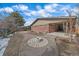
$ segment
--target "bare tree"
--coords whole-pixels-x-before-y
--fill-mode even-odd
[[[8,31],[11,33],[12,33],[16,31],[16,28],[17,26],[15,22],[15,18],[11,16],[10,16],[5,19],[5,20],[7,27]]]

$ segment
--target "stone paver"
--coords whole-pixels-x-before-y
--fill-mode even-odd
[[[28,40],[27,44],[31,47],[33,47],[37,48],[46,46],[48,44],[48,40],[45,38],[38,36],[34,38]]]

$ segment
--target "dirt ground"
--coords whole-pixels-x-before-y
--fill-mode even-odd
[[[29,32],[25,31],[20,32],[14,33],[13,38],[12,36],[7,47],[4,53],[4,56],[75,56],[79,55],[79,46],[78,41],[76,42],[69,42],[69,39],[66,38],[56,37],[52,35],[48,35],[45,33],[38,33],[27,31]],[[48,44],[46,46],[38,48],[35,48],[28,46],[27,41],[35,37],[37,37],[38,36],[43,37],[48,40]]]
[[[56,39],[57,46],[59,51],[59,55],[62,56],[79,56],[79,44],[78,44],[75,42],[74,41],[70,42],[69,41],[69,40],[62,39],[58,39],[57,41]]]

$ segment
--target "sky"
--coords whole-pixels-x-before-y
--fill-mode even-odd
[[[62,16],[69,16],[68,11],[67,13],[67,9],[71,14],[72,16],[76,16],[79,15],[79,4],[77,3],[0,3],[0,14],[4,16],[7,16],[12,12],[18,11],[20,14],[20,16],[21,14],[26,22],[24,25],[27,26],[31,24],[32,22],[38,18],[45,17],[49,17]]]

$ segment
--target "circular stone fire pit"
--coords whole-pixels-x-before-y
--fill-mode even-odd
[[[47,45],[48,44],[48,40],[44,38],[40,37],[37,37],[33,38],[29,40],[28,40],[27,44],[31,47],[38,48],[39,47],[43,47]]]

